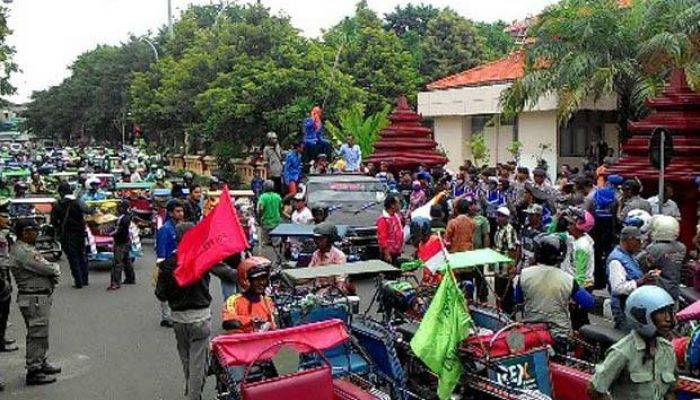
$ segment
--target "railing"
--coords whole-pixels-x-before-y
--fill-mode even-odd
[[[197,155],[184,155],[176,154],[168,157],[169,165],[171,170],[189,170],[198,175],[211,176],[215,174],[218,169],[218,163],[215,157],[211,156]],[[267,179],[267,170],[265,162],[251,162],[250,160],[236,159],[232,159],[230,162],[233,166],[236,173],[240,176],[243,183],[248,185],[252,180],[257,170],[262,178]]]

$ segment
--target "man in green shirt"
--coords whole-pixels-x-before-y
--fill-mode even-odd
[[[597,365],[587,393],[592,400],[615,399],[656,400],[676,399],[674,391],[677,378],[676,367],[676,359],[673,346],[668,338],[674,325],[675,318],[673,314],[674,301],[666,291],[656,286],[642,286],[631,293],[626,302],[625,313],[633,328],[630,333],[610,348],[603,363]]]
[[[475,228],[472,236],[473,248],[475,250],[490,247],[490,224],[487,218],[480,213],[480,208],[478,202],[469,199],[469,214],[475,224]],[[485,303],[488,299],[488,288],[485,278],[484,280],[483,266],[479,266],[480,271],[475,274],[474,282],[476,287],[477,297],[481,302]]]
[[[282,200],[279,194],[274,191],[274,182],[271,180],[266,180],[263,184],[263,193],[258,200],[257,208],[259,220],[261,227],[261,245],[270,245],[269,233],[281,222],[281,214]]]

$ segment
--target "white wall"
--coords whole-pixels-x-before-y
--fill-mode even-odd
[[[540,111],[538,112],[525,112],[520,114],[518,118],[518,127],[519,141],[523,143],[521,150],[520,165],[528,167],[531,171],[537,164],[536,157],[539,153],[539,143],[547,143],[551,145],[551,149],[544,152],[544,159],[548,162],[550,178],[555,179],[557,168],[557,154],[558,150],[557,135],[556,111]]]
[[[615,157],[619,157],[618,147],[619,145],[619,128],[618,124],[605,124],[604,129],[604,139],[608,146],[615,150]]]
[[[434,119],[434,134],[436,142],[444,149],[449,160],[447,168],[456,172],[466,157],[464,144],[468,139],[465,134],[465,129],[470,130],[470,125],[465,128],[465,118],[461,116],[452,116],[448,117],[440,117]]]

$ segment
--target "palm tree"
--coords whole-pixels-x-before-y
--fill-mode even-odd
[[[648,111],[643,101],[648,97],[658,95],[672,66],[685,68],[690,82],[695,82],[700,71],[698,67],[699,21],[700,12],[697,0],[637,0],[626,6],[621,6],[619,0],[564,0],[545,10],[527,33],[530,38],[524,75],[502,94],[500,101],[505,115],[512,116],[529,107],[534,106],[543,95],[554,94],[558,97],[558,120],[563,124],[588,100],[596,101],[607,95],[613,95],[617,97],[620,127],[625,133],[627,121],[641,119]]]

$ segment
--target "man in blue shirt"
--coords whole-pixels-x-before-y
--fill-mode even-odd
[[[284,181],[288,188],[288,193],[294,195],[297,191],[298,184],[301,178],[302,172],[301,155],[303,144],[301,143],[296,143],[293,149],[287,153],[284,164],[283,177]]]
[[[177,241],[176,226],[180,223],[184,221],[184,206],[180,200],[174,199],[169,201],[166,207],[168,218],[161,228],[158,230],[156,240],[156,254],[157,258],[156,263],[157,264],[171,257],[177,249]],[[171,311],[167,302],[161,302],[161,320],[160,325],[163,327],[172,327],[173,323],[171,317]]]
[[[350,172],[355,172],[359,171],[362,160],[362,155],[361,148],[355,142],[355,138],[350,134],[347,139],[347,143],[342,145],[339,151],[339,153],[343,158],[346,164],[345,171]]]

